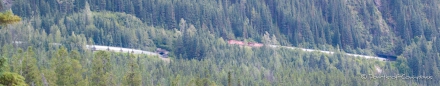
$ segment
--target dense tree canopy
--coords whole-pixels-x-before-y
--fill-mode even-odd
[[[145,85],[149,86],[168,85],[176,86],[187,85],[208,86],[215,85],[239,85],[243,86],[264,85],[296,86],[347,85],[430,85],[439,84],[440,76],[440,42],[439,38],[440,24],[440,1],[436,0],[14,0],[10,10],[0,12],[0,22],[5,29],[0,29],[1,65],[0,84],[6,85],[81,86],[125,85],[134,86]],[[159,57],[140,54],[133,54],[124,52],[100,51],[87,50],[84,46],[93,44],[130,48],[151,51],[161,48],[169,51],[170,62],[162,61]],[[308,52],[283,48],[273,48],[265,46],[258,48],[237,46],[226,44],[228,39],[240,40],[250,42],[326,50],[335,52],[335,54],[328,54],[317,52]],[[367,55],[383,54],[397,56],[397,60],[388,62],[346,56],[345,52]],[[364,79],[360,76],[365,75],[392,75],[402,74],[413,77],[424,76],[430,76],[430,79],[395,79],[391,80],[377,79]]]
[[[10,11],[6,11],[8,12],[0,13],[0,25],[3,25],[15,23],[21,21],[21,18],[18,16],[11,13],[13,12]]]

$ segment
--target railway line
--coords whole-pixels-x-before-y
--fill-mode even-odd
[[[318,50],[310,49],[302,48],[292,47],[284,46],[274,45],[270,45],[268,46],[274,48],[281,47],[291,49],[299,49],[303,51],[310,52],[319,52],[328,54],[332,54],[331,55],[335,53],[335,52],[330,51]],[[387,59],[375,56],[360,55],[358,54],[345,53],[345,55],[349,56],[358,57],[369,59],[376,59],[382,61],[387,61]]]
[[[97,45],[85,45],[86,48],[90,50],[99,50],[117,52],[124,52],[138,54],[143,54],[157,56],[161,59],[167,62],[171,61],[170,60],[170,58],[165,57],[167,56],[162,56],[162,55],[155,52],[147,51],[137,49],[118,47],[109,46]],[[319,52],[329,54],[331,55],[335,53],[336,52],[329,51],[319,50],[302,48],[285,46],[275,45],[265,45],[274,48],[282,48],[293,49],[297,49],[308,52]],[[376,59],[382,61],[388,61],[386,60],[388,59],[375,56],[362,55],[356,54],[346,53],[344,54],[348,56],[359,57],[369,59]],[[19,41],[15,41],[11,43],[18,44],[25,43],[20,41]],[[56,44],[61,45],[60,43],[50,43],[52,44]],[[262,47],[260,45],[256,44],[258,47]],[[232,44],[236,44],[238,43],[234,43]],[[238,44],[240,44],[239,42]]]
[[[109,51],[116,52],[124,52],[136,54],[144,54],[148,55],[159,56],[160,59],[166,62],[169,62],[170,60],[170,58],[168,58],[154,52],[141,50],[137,49],[126,48],[118,47],[107,46],[97,45],[86,45],[86,48],[90,50],[96,51],[97,50]]]
[[[104,50],[116,52],[125,52],[137,54],[157,55],[159,55],[159,57],[164,58],[158,54],[154,52],[149,51],[145,51],[141,50],[128,48],[116,47],[109,46],[95,45],[86,45],[87,49],[91,49],[95,48],[95,50]],[[318,50],[302,48],[294,47],[283,46],[275,45],[268,45],[269,47],[276,48],[282,48],[293,49],[297,49],[308,52],[319,52],[332,55],[332,54],[336,53],[331,51]],[[369,59],[376,59],[382,61],[386,61],[387,59],[379,57],[373,56],[362,55],[356,54],[346,53],[344,54],[348,56],[359,57]],[[165,58],[167,59],[169,59],[170,58]]]

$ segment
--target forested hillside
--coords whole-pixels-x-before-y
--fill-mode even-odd
[[[167,86],[194,85],[200,86],[223,85],[235,86],[272,85],[290,86],[295,85],[306,86],[310,85],[314,86],[327,85],[333,86],[350,85],[429,85],[440,84],[440,52],[440,0],[435,0],[13,0],[10,11],[2,11],[2,15],[8,15],[15,14],[23,19],[17,23],[3,22],[10,17],[1,17],[0,42],[2,56],[0,84],[4,84],[2,79],[11,73],[21,75],[27,85],[34,86],[54,86],[58,85],[79,86],[154,86],[163,85]],[[137,54],[109,52],[103,51],[91,51],[84,48],[86,44],[122,47],[153,51],[157,48],[165,49],[170,51],[171,63],[163,62],[157,57]],[[312,53],[282,48],[272,48],[265,46],[258,48],[241,47],[227,44],[227,39],[243,40],[243,41],[333,51],[337,53],[332,55],[316,52]],[[360,58],[356,58],[341,54],[345,52],[375,56],[379,54],[398,56],[397,61],[385,62]],[[362,79],[362,74],[385,75],[391,76],[401,74],[408,76],[432,76],[432,79]]]

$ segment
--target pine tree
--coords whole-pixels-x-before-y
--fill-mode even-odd
[[[266,31],[264,35],[263,34],[262,42],[265,44],[271,44],[272,42],[271,41],[270,34]]]
[[[21,21],[21,17],[18,16],[13,14],[12,11],[8,11],[6,12],[0,13],[0,25],[6,25],[16,23]]]
[[[23,60],[23,63],[21,69],[22,67],[23,72],[22,74],[25,79],[26,83],[30,85],[38,85],[36,86],[43,85],[39,82],[41,82],[40,74],[39,70],[37,66],[37,62],[35,54],[32,47],[28,47],[28,48],[25,54],[26,55]]]
[[[107,85],[106,82],[109,76],[110,75],[108,75],[111,69],[110,68],[111,66],[109,61],[110,57],[107,52],[103,51],[98,51],[93,58],[92,63],[92,71],[93,71],[91,76],[92,76],[91,80],[92,84],[90,85],[97,86],[103,86]]]
[[[179,86],[179,81],[181,76],[179,74],[172,80],[171,85],[172,86]]]
[[[85,80],[86,81],[88,80],[83,79],[82,75],[83,71],[82,66],[78,60],[72,59],[71,61],[72,71],[68,71],[70,72],[70,77],[68,77],[72,79],[69,79],[69,83],[73,86],[80,86],[81,84],[85,84]]]
[[[21,66],[22,64],[23,56],[22,58],[23,52],[23,50],[19,48],[16,54],[12,56],[12,58],[11,65],[10,65],[12,70],[10,71],[13,72],[21,74],[22,70]]]
[[[228,72],[228,86],[232,86],[232,83],[231,72]]]
[[[142,79],[138,69],[139,69],[138,64],[135,59],[137,58],[139,57],[137,57],[132,54],[130,54],[129,59],[128,63],[127,61],[128,69],[129,69],[127,73],[125,74],[124,79],[125,83],[124,81],[124,85],[129,86],[140,86],[142,85],[141,80]]]
[[[275,45],[279,45],[280,44],[277,40],[276,36],[274,35],[272,35],[271,40],[271,44]]]
[[[49,69],[45,69],[41,71],[43,72],[41,74],[42,78],[42,84],[45,86],[56,86],[57,84],[57,76],[54,70]]]
[[[1,74],[0,79],[0,85],[13,86],[28,86],[25,82],[24,80],[26,79],[22,76],[16,73],[6,72],[5,72]]]
[[[7,59],[3,57],[0,57],[0,74],[4,72],[10,70],[8,69],[7,68],[8,64],[7,63]]]
[[[55,69],[56,75],[58,80],[57,81],[57,85],[65,85],[69,86],[74,84],[70,81],[72,77],[71,76],[74,70],[73,70],[70,57],[69,58],[67,50],[63,47],[62,47],[53,55],[55,55],[52,59],[53,64],[52,65]]]
[[[8,64],[6,58],[1,57],[0,60],[0,85],[15,86],[28,86],[25,81],[25,78],[19,74],[11,72],[5,72],[5,68],[7,65]]]

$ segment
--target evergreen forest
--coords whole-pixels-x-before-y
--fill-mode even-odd
[[[0,0],[0,86],[415,86],[434,86],[440,84],[440,0]],[[161,56],[153,55],[88,49],[85,45],[101,45],[136,49],[154,52],[158,48],[169,51],[168,57],[172,61],[163,61]],[[386,55],[398,58],[392,61],[384,61],[373,59],[367,59],[349,55],[345,53],[373,56]],[[227,40],[238,40],[246,42],[261,43],[265,45],[261,47],[247,47],[229,44]],[[266,45],[276,45],[287,46],[335,52],[331,54],[319,52],[310,52],[299,49],[292,49],[280,47],[274,48]],[[402,76],[399,78],[379,77],[381,76]]]

